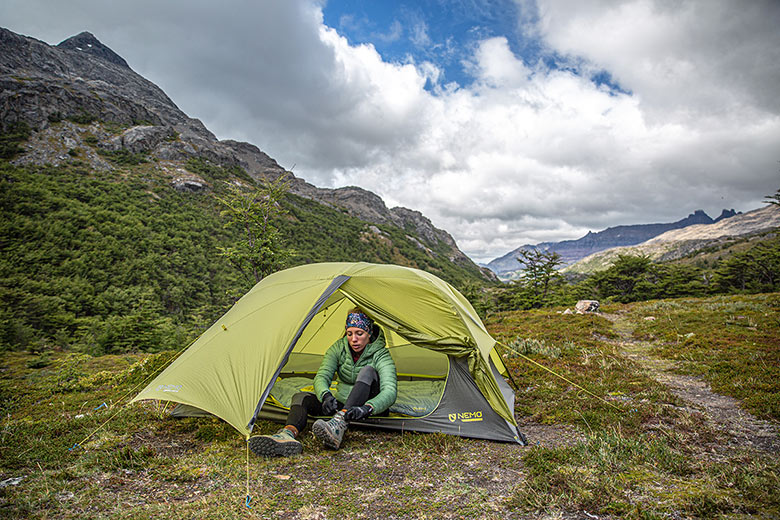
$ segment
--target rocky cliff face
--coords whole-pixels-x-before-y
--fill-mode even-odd
[[[715,221],[702,210],[697,210],[684,219],[671,223],[628,225],[612,227],[595,233],[591,232],[579,239],[552,243],[546,242],[535,245],[524,245],[487,264],[488,268],[501,275],[519,270],[521,265],[516,260],[521,250],[535,249],[558,253],[562,258],[564,265],[570,265],[592,254],[612,248],[630,246],[642,243],[665,232],[694,225],[708,225],[733,216],[737,213],[733,210],[724,210]]]
[[[27,147],[29,151],[16,161],[22,163],[57,163],[70,160],[69,151],[83,144],[84,138],[97,139],[99,147],[106,150],[146,154],[160,161],[163,169],[170,169],[177,187],[196,186],[200,189],[209,189],[204,181],[175,163],[194,157],[204,158],[222,166],[241,166],[255,180],[274,180],[283,175],[291,181],[291,192],[327,205],[344,209],[352,216],[374,224],[392,225],[416,234],[414,242],[431,254],[446,254],[450,261],[479,269],[460,249],[446,231],[436,228],[422,213],[404,208],[388,209],[379,196],[358,187],[325,189],[314,186],[286,171],[273,159],[252,144],[229,140],[219,141],[199,120],[189,117],[174,104],[161,89],[132,70],[127,62],[86,31],[55,46],[0,28],[0,123],[3,131],[16,122],[26,122],[34,131]],[[84,147],[90,167],[110,169],[110,164],[88,148]],[[126,128],[118,135],[106,131],[104,123],[115,123]]]

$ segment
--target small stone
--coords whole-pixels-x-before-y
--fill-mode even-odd
[[[0,482],[0,489],[4,488],[8,486],[15,486],[20,484],[24,477],[14,477],[6,479]]]

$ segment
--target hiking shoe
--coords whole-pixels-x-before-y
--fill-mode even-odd
[[[287,456],[296,455],[302,453],[302,444],[298,441],[290,430],[286,428],[284,428],[272,435],[252,436],[248,441],[250,450],[257,455],[266,457]]]
[[[338,450],[341,444],[344,434],[347,429],[347,424],[344,411],[338,411],[330,420],[326,421],[319,419],[312,425],[312,430],[316,438],[322,442],[324,446],[331,449]]]

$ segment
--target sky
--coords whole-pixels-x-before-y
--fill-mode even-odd
[[[359,186],[379,194],[389,207],[400,206],[418,210],[452,235],[460,248],[476,262],[487,262],[525,244],[572,239],[616,225],[676,221],[701,208],[714,218],[725,208],[744,212],[764,206],[763,200],[780,186],[780,2],[755,0],[330,0],[165,0],[69,0],[4,0],[0,5],[0,26],[53,44],[86,30],[125,59],[134,70],[162,88],[184,113],[201,120],[219,138],[252,142],[297,176],[321,187]]]

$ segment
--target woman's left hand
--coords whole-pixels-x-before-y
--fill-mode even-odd
[[[367,404],[366,405],[358,406],[351,407],[346,413],[346,418],[351,421],[358,421],[366,418],[373,412],[373,408]]]

